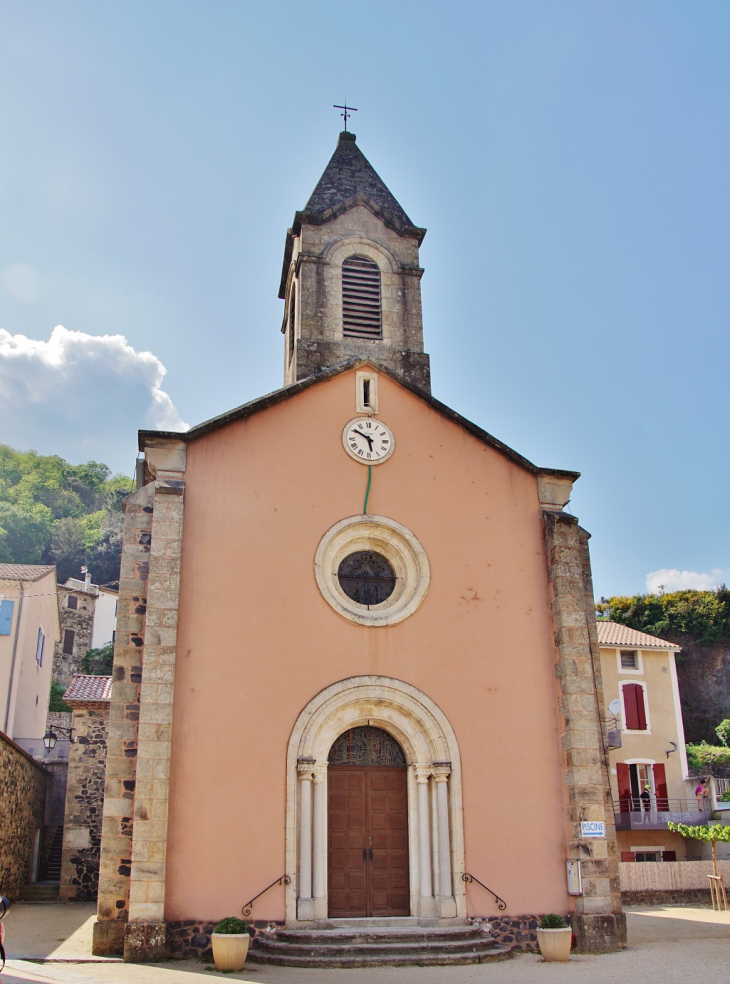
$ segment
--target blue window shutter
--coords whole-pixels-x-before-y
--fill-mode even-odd
[[[36,652],[36,660],[40,665],[42,662],[42,655],[43,649],[44,635],[43,631],[41,627],[39,627],[38,632]]]
[[[43,664],[43,660],[45,641],[45,635],[43,634],[41,638],[41,645],[39,663],[41,667]]]
[[[10,635],[12,619],[14,608],[14,602],[10,600],[4,600],[0,602],[0,635]]]

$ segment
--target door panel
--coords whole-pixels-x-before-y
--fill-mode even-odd
[[[338,767],[328,770],[328,817],[329,839],[328,851],[329,913],[331,918],[410,915],[408,867],[407,775],[405,768],[372,766]]]

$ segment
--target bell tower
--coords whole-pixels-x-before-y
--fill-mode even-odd
[[[415,226],[357,146],[355,134],[342,131],[334,153],[303,211],[297,212],[287,235],[279,297],[286,301],[282,330],[285,336],[284,381],[286,385],[353,357],[374,359],[394,371],[410,383],[430,393],[430,359],[424,351],[420,283],[419,247],[427,230]]]

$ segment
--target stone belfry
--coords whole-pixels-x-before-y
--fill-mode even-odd
[[[420,283],[419,247],[427,230],[415,226],[357,146],[355,134],[342,131],[334,153],[303,211],[297,212],[287,235],[279,296],[286,302],[282,330],[286,337],[284,379],[286,385],[353,357],[372,359],[393,370],[406,381],[430,393],[429,357],[424,351]]]

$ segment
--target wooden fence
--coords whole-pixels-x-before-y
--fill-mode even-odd
[[[709,891],[708,875],[714,873],[711,859],[701,861],[669,862],[619,862],[621,892],[677,891],[705,889]],[[718,873],[722,876],[725,886],[730,885],[730,860],[718,861]]]

